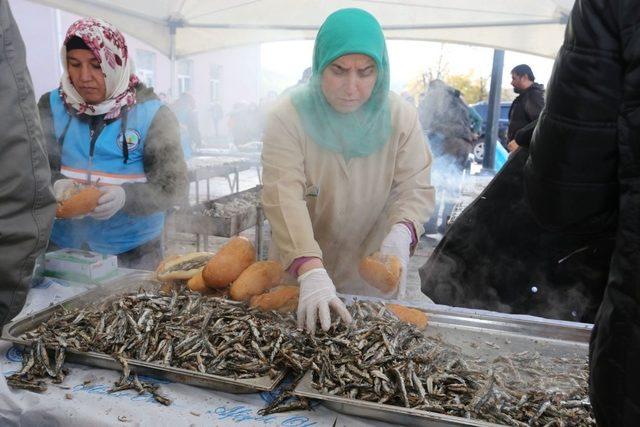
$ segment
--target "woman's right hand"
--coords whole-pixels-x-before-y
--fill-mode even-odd
[[[309,269],[302,269],[307,263],[300,268],[301,275],[298,278],[300,288],[300,292],[297,313],[297,320],[299,329],[305,327],[311,334],[315,333],[317,320],[319,319],[323,330],[327,331],[331,324],[330,308],[332,309],[347,323],[351,322],[352,318],[343,302],[337,297],[335,287],[331,279],[325,269],[321,267],[317,267]]]

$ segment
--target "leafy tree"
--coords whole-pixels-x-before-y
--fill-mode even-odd
[[[488,79],[484,77],[475,77],[471,71],[465,74],[450,75],[445,77],[443,80],[449,85],[461,91],[467,103],[472,104],[487,99],[488,93],[487,83]]]

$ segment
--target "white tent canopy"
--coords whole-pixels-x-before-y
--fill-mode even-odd
[[[564,28],[574,0],[30,0],[79,15],[98,17],[112,23],[121,30],[154,47],[171,59],[171,93],[175,95],[175,69],[176,59],[207,51],[244,45],[276,41],[308,39],[314,38],[320,25],[330,13],[341,8],[356,7],[368,10],[379,20],[388,39],[436,41],[473,45],[516,51],[549,57],[554,57],[563,39]]]
[[[211,50],[264,42],[314,38],[318,28],[330,13],[343,7],[358,7],[368,10],[376,16],[383,26],[388,39],[438,41],[483,46],[553,57],[561,44],[565,25],[573,0],[32,0],[39,3],[81,15],[98,17],[113,23],[121,30],[151,45],[173,59]]]

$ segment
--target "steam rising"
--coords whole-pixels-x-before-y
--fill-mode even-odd
[[[593,322],[607,279],[607,267],[613,247],[613,239],[606,236],[596,239],[544,230],[536,223],[525,200],[521,174],[528,154],[521,149],[503,168],[482,193],[454,222],[430,258],[420,270],[422,291],[437,303],[512,313],[524,313],[546,317],[578,321]]]
[[[460,92],[439,80],[433,80],[429,85],[426,95],[422,97],[419,107],[419,115],[426,137],[429,142],[433,156],[432,169],[432,183],[436,189],[436,209],[426,228],[429,234],[434,233],[440,214],[440,205],[444,205],[441,222],[440,230],[443,231],[446,220],[459,196],[463,172],[472,148],[472,140],[471,125],[468,114],[468,107],[460,97]]]

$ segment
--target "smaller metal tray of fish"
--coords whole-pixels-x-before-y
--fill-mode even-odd
[[[255,226],[257,219],[257,207],[260,203],[261,185],[252,188],[202,203],[195,206],[180,209],[175,216],[175,227],[177,232],[182,232],[224,237],[232,237],[247,229]]]
[[[23,339],[24,334],[35,329],[41,324],[47,320],[62,307],[68,309],[84,307],[103,303],[124,294],[141,291],[154,292],[159,290],[162,284],[157,281],[153,280],[153,273],[137,271],[126,275],[102,286],[88,291],[19,320],[14,321],[4,326],[2,333],[2,339],[13,343],[20,348],[30,347],[34,341]],[[255,378],[241,379],[216,375],[132,359],[126,359],[133,373],[161,378],[180,383],[202,387],[237,394],[273,390],[284,376],[286,372],[281,372],[274,378],[263,376]],[[66,360],[71,363],[75,363],[120,371],[123,367],[110,355],[94,352],[83,352],[68,348]]]
[[[577,358],[587,360],[588,348],[591,325],[541,319],[516,317],[509,315],[473,312],[465,309],[431,307],[428,309],[418,308],[429,315],[429,323],[423,332],[426,337],[436,338],[458,349],[463,355],[484,360],[490,360],[518,353],[534,353],[546,358]],[[328,407],[341,413],[365,417],[398,424],[428,426],[493,426],[504,425],[478,419],[474,419],[417,409],[351,398],[346,396],[321,392],[312,386],[312,371],[308,371],[298,384],[294,391],[295,395],[320,400]]]

